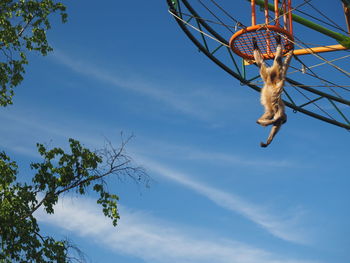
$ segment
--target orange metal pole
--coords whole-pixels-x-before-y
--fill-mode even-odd
[[[287,12],[286,0],[283,0],[282,7],[283,5],[283,17],[284,29],[288,31],[288,29],[289,31],[287,22],[288,20],[287,15],[286,11]]]
[[[339,44],[340,45],[335,45],[316,47],[304,49],[298,49],[293,51],[293,54],[298,56],[299,55],[305,55],[315,53],[320,53],[329,52],[333,51],[346,50],[347,48]]]
[[[264,1],[265,5],[264,7],[265,11],[264,10],[265,17],[265,24],[268,24],[269,22],[269,13],[268,4],[268,0],[266,0]]]
[[[251,0],[252,17],[252,26],[255,26],[256,24],[256,11],[255,4],[255,0]]]
[[[291,34],[292,36],[293,34],[293,30],[292,17],[292,13],[291,0],[288,0],[288,8],[287,8],[289,24],[289,31]]]
[[[268,4],[268,0],[265,0],[264,2],[265,6],[264,4],[265,12],[265,24],[268,25],[269,23],[269,13]],[[271,51],[270,40],[270,36],[268,31],[266,31],[266,48],[267,54],[271,54],[272,53]]]
[[[275,16],[275,25],[278,26],[279,26],[279,11],[278,7],[279,9],[278,2],[280,0],[274,0]]]

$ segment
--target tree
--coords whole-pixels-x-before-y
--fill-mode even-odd
[[[51,0],[0,0],[0,48],[1,52],[0,59],[0,106],[6,106],[12,103],[12,98],[14,94],[13,88],[19,85],[23,79],[23,75],[25,72],[24,65],[28,64],[26,52],[31,51],[36,51],[46,56],[52,49],[47,40],[46,33],[51,27],[49,16],[54,13],[58,12],[63,23],[67,21],[66,7],[62,3]]]
[[[106,190],[104,179],[110,175],[130,177],[137,181],[147,182],[147,176],[141,167],[133,166],[131,158],[124,153],[125,140],[117,150],[109,144],[101,151],[93,152],[81,145],[78,141],[70,139],[70,152],[66,153],[62,148],[47,150],[43,144],[36,144],[43,161],[30,164],[35,173],[31,184],[17,182],[16,177],[18,170],[17,164],[11,160],[4,152],[0,154],[0,226],[1,247],[0,262],[72,262],[69,253],[70,244],[66,241],[57,241],[51,237],[44,237],[41,233],[35,217],[33,213],[41,207],[49,214],[54,214],[54,206],[63,193],[73,191],[84,196],[89,187],[99,195],[97,203],[101,205],[103,214],[112,219],[112,224],[116,227],[119,216],[117,208],[118,195],[111,194]]]
[[[18,165],[4,152],[0,152],[0,263],[25,262],[80,262],[79,258],[73,257],[71,253],[71,248],[75,248],[66,240],[56,240],[52,237],[46,236],[41,232],[34,213],[39,208],[50,214],[54,213],[54,206],[64,193],[73,191],[84,196],[89,188],[98,194],[97,203],[101,205],[103,214],[112,220],[112,224],[116,227],[119,216],[117,206],[118,196],[107,191],[105,179],[109,176],[125,176],[130,177],[139,182],[148,182],[148,177],[142,168],[134,165],[131,158],[124,151],[127,141],[122,139],[120,147],[116,149],[109,143],[100,151],[92,151],[86,148],[77,140],[69,139],[69,150],[65,151],[61,148],[48,149],[42,144],[37,144],[38,151],[42,157],[42,161],[32,163],[33,176],[30,184],[18,181]],[[14,93],[13,88],[19,85],[23,79],[24,67],[28,63],[26,53],[35,50],[45,56],[51,49],[46,37],[46,30],[52,28],[48,17],[54,13],[58,12],[63,22],[67,21],[66,7],[61,3],[51,0],[0,0],[0,46],[2,57],[0,55],[0,106],[6,106],[11,104]]]

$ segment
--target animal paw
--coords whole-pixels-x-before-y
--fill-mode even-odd
[[[287,42],[284,46],[285,49],[289,51],[293,49],[294,47],[293,43],[292,43],[288,41]]]
[[[252,40],[254,50],[258,50],[259,49],[258,46],[257,41],[255,37],[253,37]]]
[[[274,36],[277,44],[278,45],[282,44],[281,43],[281,36],[280,35],[276,35]]]
[[[261,147],[265,148],[269,145],[268,144],[261,142],[260,145]]]

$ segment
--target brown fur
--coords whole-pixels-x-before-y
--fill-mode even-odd
[[[279,40],[277,40],[278,45],[277,46],[275,58],[272,67],[267,67],[259,50],[256,46],[253,53],[256,63],[260,69],[260,75],[264,83],[261,93],[261,103],[264,107],[265,112],[257,121],[257,123],[263,126],[273,125],[266,143],[261,143],[261,147],[267,147],[272,141],[274,137],[277,133],[281,127],[287,120],[287,116],[285,113],[285,106],[281,98],[281,93],[282,95],[285,79],[286,74],[292,57],[293,51],[289,51],[283,63],[282,58],[282,48]]]

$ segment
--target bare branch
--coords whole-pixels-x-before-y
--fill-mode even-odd
[[[33,209],[22,218],[26,218],[35,212],[49,197],[58,196],[73,189],[78,189],[86,186],[91,182],[101,180],[109,175],[113,175],[119,178],[122,176],[126,176],[138,183],[145,183],[146,187],[148,187],[149,177],[144,169],[139,166],[134,166],[132,158],[125,153],[125,148],[127,144],[133,136],[129,136],[126,140],[122,139],[119,149],[114,148],[111,142],[107,140],[104,148],[94,152],[103,159],[103,163],[95,169],[86,170],[88,176],[85,175],[79,163],[76,163],[77,167],[75,170],[76,174],[71,182],[67,186],[63,187],[57,186],[55,190],[46,193],[42,200],[35,205]]]

